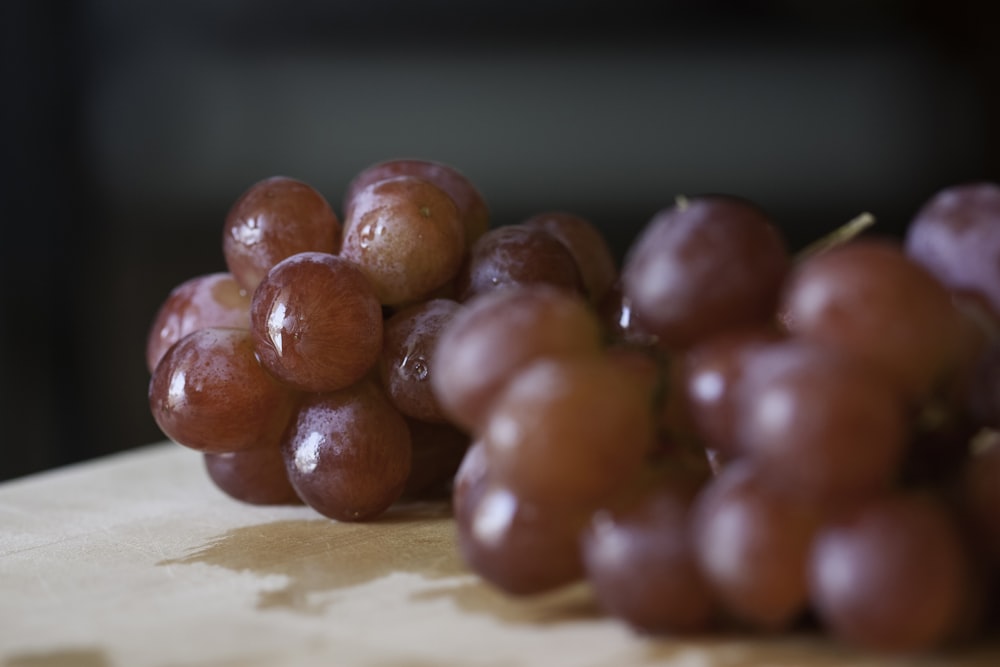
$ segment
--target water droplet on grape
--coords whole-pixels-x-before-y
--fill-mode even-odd
[[[415,356],[405,356],[400,366],[407,376],[418,381],[425,381],[429,375],[429,365],[425,357],[421,355]]]

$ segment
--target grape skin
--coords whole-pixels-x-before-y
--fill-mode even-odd
[[[425,299],[429,293],[442,287],[456,276],[462,263],[465,247],[464,232],[457,208],[445,192],[431,183],[410,176],[401,176],[373,183],[355,194],[345,220],[341,256],[357,264],[370,281],[381,303],[390,306],[399,306]]]
[[[431,363],[431,384],[442,409],[452,422],[471,433],[480,432],[484,426],[490,407],[502,389],[519,369],[539,357],[597,356],[602,348],[601,328],[581,296],[549,286],[536,285],[530,287],[514,288],[486,293],[465,304],[439,338]]]
[[[251,294],[273,265],[296,253],[311,251],[335,254],[339,250],[342,230],[340,221],[327,202],[315,188],[301,181],[283,176],[275,176],[255,183],[235,201],[228,213],[223,227],[222,246],[227,267],[242,288]]]
[[[296,389],[313,392],[333,391],[349,386],[368,374],[377,362],[383,343],[383,318],[381,306],[368,280],[354,264],[339,256],[308,252],[298,254],[283,260],[273,268],[254,293],[251,306],[251,324],[255,351],[262,365],[277,378]]]
[[[626,257],[621,276],[623,294],[629,301],[639,327],[657,337],[660,345],[668,349],[683,349],[713,334],[734,326],[766,321],[772,317],[782,282],[790,266],[790,259],[783,239],[771,221],[756,206],[733,197],[712,195],[693,198],[657,213],[633,243]]]
[[[812,601],[827,628],[836,637],[852,645],[884,652],[910,653],[928,650],[941,645],[958,628],[967,604],[968,561],[952,518],[939,504],[926,495],[897,493],[875,499],[844,518],[822,528],[816,539],[810,562],[810,593]]]
[[[207,453],[231,452],[275,445],[291,415],[296,395],[269,375],[256,361],[249,330],[228,328],[204,328],[188,334],[169,349],[153,373],[149,385],[149,399],[151,411],[157,424],[168,437],[185,446]]]
[[[300,497],[317,512],[339,521],[362,521],[376,518],[401,496],[411,469],[411,440],[406,420],[391,404],[374,381],[365,380],[335,392],[310,394],[306,396],[282,441],[282,450],[290,482]]]
[[[470,246],[488,230],[490,215],[484,197],[472,182],[463,174],[452,166],[437,161],[396,158],[373,164],[356,174],[349,184],[344,197],[344,206],[345,218],[351,217],[351,210],[359,192],[376,182],[399,176],[410,176],[430,182],[446,193],[454,202],[463,223],[464,237],[466,246]]]
[[[189,333],[203,328],[214,327],[229,327],[250,329],[250,296],[236,281],[233,275],[224,271],[190,278],[174,288],[157,311],[147,337],[146,358],[148,372],[152,372],[169,347]]]

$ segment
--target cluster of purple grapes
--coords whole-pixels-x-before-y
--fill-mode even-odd
[[[848,643],[889,651],[924,650],[981,635],[996,618],[994,581],[1000,567],[1000,447],[991,440],[1000,412],[1000,218],[1000,187],[980,184],[943,190],[920,210],[903,241],[867,235],[791,254],[776,225],[753,203],[726,195],[683,198],[656,215],[634,241],[620,271],[604,238],[588,220],[567,212],[547,212],[515,224],[491,227],[484,198],[468,179],[447,164],[396,159],[365,168],[347,187],[341,221],[315,188],[281,176],[257,183],[233,204],[222,231],[227,272],[192,278],[168,295],[151,329],[147,350],[152,415],[168,438],[204,453],[209,476],[227,494],[249,503],[306,503],[327,517],[348,521],[374,519],[401,498],[443,493],[453,501],[459,548],[473,572],[512,595],[533,595],[585,580],[604,610],[640,632],[682,634],[735,626],[774,633],[812,621]]]

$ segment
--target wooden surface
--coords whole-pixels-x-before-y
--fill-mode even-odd
[[[308,665],[383,667],[613,667],[669,665],[679,667],[950,665],[1000,666],[1000,651],[988,648],[911,660],[859,655],[808,636],[766,641],[730,637],[694,641],[641,638],[597,612],[584,586],[532,601],[507,599],[469,574],[456,554],[452,524],[443,505],[399,506],[375,524],[342,524],[327,520],[305,507],[262,508],[237,503],[218,492],[205,475],[199,456],[174,444],[163,443],[88,463],[0,484],[0,664],[4,667],[182,667],[214,667]]]

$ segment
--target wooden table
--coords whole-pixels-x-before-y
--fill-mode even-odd
[[[342,524],[323,518],[306,507],[258,507],[241,504],[222,495],[205,476],[200,456],[173,443],[160,443],[103,459],[0,484],[0,664],[4,667],[182,667],[243,667],[301,665],[385,667],[650,667],[661,665],[684,667],[951,665],[1000,666],[1000,650],[988,647],[909,661],[861,655],[808,636],[766,641],[732,637],[696,640],[641,639],[597,611],[584,586],[530,601],[509,599],[486,586],[466,570],[456,552],[452,523],[444,505],[400,505],[375,524]]]

